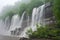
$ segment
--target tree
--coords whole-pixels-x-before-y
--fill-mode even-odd
[[[54,0],[53,7],[53,11],[56,19],[57,25],[58,26],[60,26],[60,0]]]
[[[31,0],[31,1],[28,5],[27,9],[26,9],[28,14],[32,14],[33,7],[34,8],[41,6],[43,3],[41,0]]]
[[[5,16],[9,16],[12,17],[12,15],[17,14],[20,16],[22,15],[25,10],[27,15],[31,15],[32,13],[33,8],[41,6],[43,3],[41,0],[32,0],[28,3],[23,2],[21,3],[17,3],[15,6],[14,5],[11,9],[9,5],[7,12],[6,10],[6,14],[3,15]],[[16,7],[16,5],[17,5],[17,6]],[[6,8],[7,10],[7,7]],[[4,17],[4,18],[5,18],[6,17]]]
[[[27,6],[27,4],[23,3],[22,3],[19,8],[20,9],[19,12],[20,17],[25,10],[26,10]]]

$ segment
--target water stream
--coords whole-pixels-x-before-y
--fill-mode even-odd
[[[9,21],[9,17],[6,18],[5,21],[2,20],[0,20],[0,26],[1,27],[0,30],[1,32],[0,32],[2,34],[2,33],[5,34],[5,32],[8,32],[6,34],[8,34],[11,35],[11,32],[12,32],[12,34],[14,34],[14,35],[16,34],[16,35],[19,35],[19,36],[24,36],[25,38],[26,35],[25,32],[27,31],[27,29],[29,29],[30,27],[33,29],[33,31],[36,30],[36,24],[42,24],[42,23],[45,23],[43,22],[43,12],[44,12],[44,7],[45,7],[45,4],[37,8],[34,8],[32,13],[32,19],[29,19],[29,16],[28,16],[26,21],[25,24],[27,24],[26,27],[22,27],[22,24],[24,25],[23,23],[24,23],[24,19],[25,18],[24,15],[25,15],[25,12],[24,11],[21,17],[19,15],[16,14],[16,15],[13,15],[12,19],[11,19],[11,23],[10,23],[10,21]],[[4,31],[2,32],[1,30],[3,30],[4,29]],[[10,26],[9,24],[11,24]],[[21,33],[21,34],[18,34]],[[9,28],[9,27],[11,27]],[[44,25],[44,24],[43,25]],[[9,30],[8,29],[9,29]],[[4,33],[3,32],[4,32]],[[8,33],[9,32],[9,33]]]

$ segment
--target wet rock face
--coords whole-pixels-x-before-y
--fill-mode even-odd
[[[55,18],[53,14],[52,7],[53,6],[52,3],[49,2],[45,4],[44,14],[43,15],[43,19],[45,23],[46,24],[50,24],[48,25],[52,24],[55,24]]]
[[[52,8],[52,4],[51,3],[47,3],[45,4],[44,15],[43,13],[44,18],[49,18],[53,16]]]

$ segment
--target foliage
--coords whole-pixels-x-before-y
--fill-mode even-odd
[[[27,4],[23,3],[21,5],[20,3],[19,12],[20,17],[25,10],[26,10],[27,6]]]
[[[53,12],[56,19],[57,26],[56,27],[58,28],[50,28],[49,26],[47,27],[48,26],[45,27],[37,25],[37,29],[38,30],[34,31],[31,29],[30,28],[29,32],[27,32],[27,36],[28,34],[29,38],[50,38],[56,40],[60,40],[60,0],[53,0]],[[46,2],[49,2],[51,0],[46,0]]]
[[[4,19],[9,16],[10,20],[14,14],[17,14],[13,11],[9,11],[5,14],[3,15],[5,16],[1,16],[4,18],[1,19]]]
[[[33,8],[37,7],[43,4],[44,3],[40,0],[31,0],[31,2],[27,4],[23,3],[20,4],[20,6],[19,10],[20,8],[19,13],[21,16],[23,12],[26,11],[27,14],[29,15],[33,14],[32,13]]]
[[[8,9],[5,15],[4,13],[4,18],[8,16],[10,16],[11,19],[12,15],[17,14],[20,16],[22,15],[25,10],[27,14],[27,15],[31,15],[32,13],[33,8],[38,7],[44,3],[40,0],[31,0],[31,2],[27,3],[21,2],[23,3],[19,3],[14,6],[11,7],[13,8],[8,7],[9,11]],[[7,8],[7,7],[6,6],[6,8]],[[5,10],[5,9],[4,8],[4,10]]]
[[[60,40],[60,38],[56,38],[59,37],[60,37],[60,29],[56,29],[56,28],[51,29],[48,27],[46,27],[40,26],[38,24],[37,29],[36,31],[32,31],[32,29],[28,30],[27,34],[29,37],[30,38],[48,38],[55,39],[59,39]]]
[[[60,26],[60,0],[54,0],[53,5],[53,11],[56,19],[57,25],[59,28]]]
[[[26,8],[27,14],[32,14],[32,12],[33,8],[38,7],[44,3],[40,0],[31,0],[31,1],[27,6],[27,10]]]
[[[50,2],[52,2],[52,0],[45,0],[45,3]]]

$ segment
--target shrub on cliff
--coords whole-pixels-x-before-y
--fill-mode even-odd
[[[37,29],[38,30],[34,31],[31,29],[27,31],[27,34],[29,38],[39,38],[37,39],[42,38],[43,38],[50,39],[48,38],[52,39],[56,39],[60,40],[59,36],[60,38],[60,29],[54,28],[50,29],[52,28],[40,26],[37,25]],[[57,37],[58,37],[58,38],[57,39]]]

